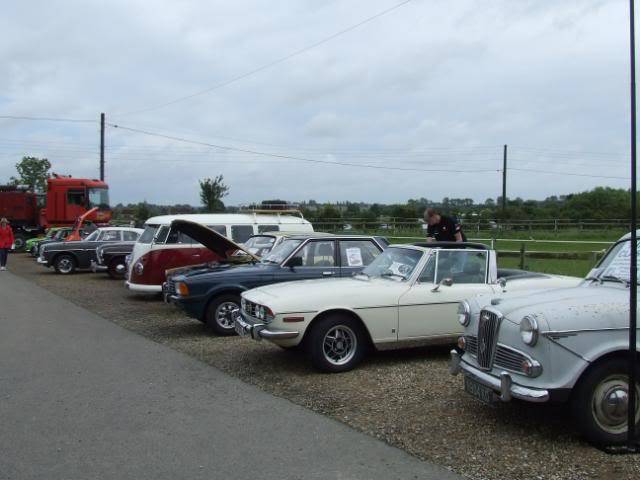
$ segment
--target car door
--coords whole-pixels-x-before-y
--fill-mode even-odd
[[[337,241],[339,245],[340,271],[340,276],[345,277],[351,276],[355,273],[362,271],[362,269],[370,264],[381,252],[381,248],[377,246],[373,240],[365,239],[341,239]]]
[[[280,269],[276,276],[276,281],[289,281],[320,278],[329,278],[339,276],[340,270],[338,264],[335,240],[310,240],[301,245],[290,257]]]
[[[489,252],[485,250],[451,249],[453,250],[437,249],[432,252],[417,280],[408,291],[399,300],[399,327],[398,336],[401,341],[423,337],[454,336],[462,333],[463,329],[457,320],[457,305],[462,299],[478,294],[494,292],[493,287],[487,283]],[[437,284],[444,279],[451,279],[454,283],[450,286]]]

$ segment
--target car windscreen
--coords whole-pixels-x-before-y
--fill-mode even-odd
[[[158,228],[158,225],[145,225],[145,227],[144,231],[138,240],[138,243],[146,244],[150,244],[153,240],[155,234]]]
[[[618,278],[625,281],[630,281],[630,268],[631,246],[630,240],[624,240],[626,241],[621,241],[614,245],[598,266],[598,277],[602,279],[607,278]],[[639,254],[640,254],[640,242],[638,242],[636,247]],[[637,276],[640,280],[640,269]]]
[[[262,262],[266,263],[270,263],[279,264],[292,254],[291,253],[302,243],[302,240],[290,239],[289,240],[285,240],[281,243],[265,256],[262,258]]]
[[[390,247],[384,251],[367,267],[362,272],[370,277],[385,277],[392,278],[404,281],[410,277],[424,253],[421,251],[408,248]]]
[[[276,240],[274,236],[262,235],[258,235],[250,238],[244,243],[245,249],[257,256],[261,257],[269,253],[273,247]]]
[[[100,230],[95,230],[95,231],[90,234],[90,235],[83,239],[85,241],[97,241],[100,234],[101,233]]]

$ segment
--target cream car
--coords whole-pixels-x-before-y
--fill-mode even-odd
[[[241,309],[235,320],[236,331],[242,336],[249,336],[256,340],[267,339],[284,348],[298,347],[310,353],[313,365],[321,371],[340,372],[353,368],[371,347],[377,349],[398,348],[415,344],[454,343],[463,330],[457,319],[457,305],[460,300],[474,295],[510,291],[535,290],[573,286],[581,282],[578,278],[555,276],[512,270],[499,271],[496,266],[496,253],[481,244],[441,244],[399,245],[386,248],[362,273],[350,277],[293,282],[271,285],[247,291],[242,294]],[[338,262],[358,262],[358,251],[352,251]]]

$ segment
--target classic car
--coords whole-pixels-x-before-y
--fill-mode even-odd
[[[40,250],[43,246],[47,244],[66,240],[69,234],[71,234],[73,230],[73,227],[56,227],[54,232],[50,238],[49,237],[32,239],[28,241],[35,240],[27,250],[33,257],[38,258]],[[83,230],[79,231],[84,237],[90,233]]]
[[[99,246],[96,250],[96,259],[90,262],[92,272],[98,272],[105,271],[112,279],[124,279],[126,275],[126,257],[132,253],[136,241],[121,241],[119,242],[107,243]]]
[[[577,426],[591,443],[603,446],[625,443],[627,420],[629,321],[629,271],[630,239],[628,235],[618,241],[578,286],[503,298],[484,296],[467,299],[459,304],[458,319],[464,331],[458,342],[458,349],[451,352],[451,370],[453,374],[464,373],[464,390],[487,403],[506,402],[514,398],[530,402],[569,402]],[[636,421],[640,423],[640,405],[636,405]]]
[[[221,335],[234,335],[234,312],[240,308],[240,292],[262,285],[304,279],[349,276],[360,271],[377,257],[387,245],[387,241],[381,237],[336,235],[317,233],[280,235],[278,245],[260,259],[247,250],[219,234],[201,225],[183,223],[174,226],[214,251],[221,257],[226,255],[227,263],[217,263],[169,275],[165,288],[167,299],[185,311],[187,315],[202,321],[215,332]],[[240,250],[245,252],[245,264],[239,266],[232,261]]]
[[[105,243],[124,241],[122,240],[134,241],[141,235],[142,229],[131,228],[127,227],[106,227],[98,229],[82,240],[70,242],[56,242],[47,244],[43,246],[37,259],[39,263],[47,267],[53,267],[57,273],[64,274],[69,274],[74,272],[78,269],[89,269],[91,260],[95,260],[96,252],[97,247]]]
[[[462,329],[456,318],[457,304],[464,298],[481,293],[539,289],[577,285],[581,279],[524,272],[514,270],[498,271],[496,261],[496,252],[482,244],[441,242],[415,245],[394,245],[389,247],[358,275],[323,281],[305,281],[261,287],[242,293],[241,310],[234,318],[237,333],[258,340],[267,339],[284,348],[300,346],[309,353],[314,366],[321,371],[338,372],[352,369],[363,357],[370,346],[379,349],[398,348],[418,344],[455,343]]]
[[[49,240],[53,239],[57,231],[61,230],[61,227],[52,227],[46,230],[45,235],[30,238],[25,241],[24,251],[32,254],[37,253],[38,244],[45,240]]]

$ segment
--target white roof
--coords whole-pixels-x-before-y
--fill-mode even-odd
[[[190,221],[206,225],[226,224],[247,224],[251,225],[256,224],[309,224],[309,222],[301,217],[290,215],[272,215],[248,213],[249,214],[196,214],[168,215],[152,217],[147,220],[144,224],[161,225],[167,225],[177,219]]]

